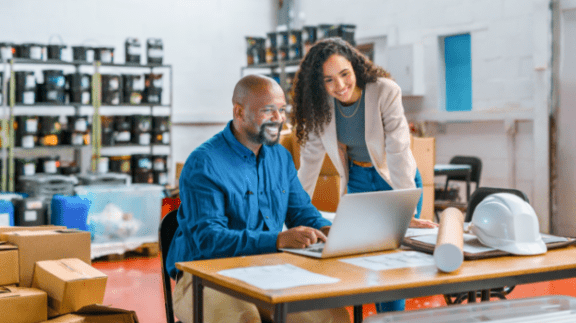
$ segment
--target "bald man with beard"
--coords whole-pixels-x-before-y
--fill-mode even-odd
[[[278,143],[282,126],[286,119],[286,102],[283,90],[273,79],[264,76],[250,75],[241,79],[235,87],[232,100],[233,106],[233,120],[228,123],[225,129],[204,143],[190,154],[180,176],[180,193],[181,203],[177,217],[179,226],[171,243],[167,257],[166,267],[171,276],[177,280],[174,296],[174,310],[177,317],[184,323],[192,322],[192,275],[178,271],[175,267],[176,262],[260,254],[277,252],[281,248],[303,248],[326,239],[331,223],[321,216],[300,184],[291,154]],[[252,304],[206,287],[204,291],[204,322],[254,322],[271,321],[273,314]],[[287,314],[289,322],[350,322],[349,313],[343,308]],[[282,231],[284,223],[289,230]]]

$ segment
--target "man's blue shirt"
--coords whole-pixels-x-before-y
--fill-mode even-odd
[[[181,203],[177,217],[179,225],[169,249],[166,267],[172,277],[176,276],[175,262],[277,252],[276,243],[278,234],[282,231],[284,222],[290,228],[302,225],[318,229],[332,224],[322,217],[312,204],[308,195],[303,189],[297,177],[297,173],[291,155],[285,148],[278,144],[271,146],[263,145],[257,156],[234,137],[230,121],[225,129],[194,150],[188,158],[180,175],[180,195]]]

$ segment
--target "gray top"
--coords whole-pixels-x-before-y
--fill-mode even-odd
[[[335,116],[337,136],[338,141],[346,145],[349,159],[364,162],[371,162],[371,160],[367,149],[365,137],[365,91],[362,91],[361,99],[349,106],[342,106],[341,102],[335,99]]]

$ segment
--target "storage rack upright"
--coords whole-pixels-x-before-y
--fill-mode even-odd
[[[122,64],[77,61],[47,60],[40,60],[15,58],[3,61],[4,72],[3,76],[3,91],[2,118],[0,138],[2,141],[0,174],[2,178],[1,185],[1,191],[15,191],[15,167],[14,160],[15,152],[21,150],[52,149],[74,149],[74,159],[82,168],[82,150],[85,146],[64,145],[35,147],[31,148],[15,147],[14,132],[15,109],[26,108],[41,109],[42,106],[59,107],[59,108],[74,107],[73,116],[90,115],[83,108],[92,109],[93,121],[90,146],[92,147],[91,164],[90,171],[95,171],[101,157],[102,143],[100,135],[101,97],[101,85],[97,82],[100,78],[102,68],[143,69],[152,73],[158,69],[169,71],[169,88],[168,105],[144,103],[138,105],[126,104],[110,106],[116,108],[149,107],[148,114],[152,117],[155,107],[161,107],[168,110],[167,115],[171,121],[173,96],[172,83],[172,65],[138,64],[134,63]],[[80,66],[92,66],[94,70],[92,87],[92,106],[79,103],[53,104],[52,103],[16,104],[15,65],[36,65],[73,66],[76,72],[80,72]],[[149,145],[132,145],[141,152],[146,147],[152,156],[155,144]],[[172,159],[172,143],[161,146],[168,146],[168,160]],[[72,115],[69,113],[61,113],[58,115]],[[168,172],[173,173],[172,169],[168,168]],[[10,78],[9,85],[6,81]],[[171,126],[169,132],[171,137]]]

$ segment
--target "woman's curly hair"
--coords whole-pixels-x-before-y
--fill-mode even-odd
[[[294,79],[291,93],[293,109],[292,118],[295,128],[298,143],[302,145],[308,140],[310,132],[318,135],[324,130],[324,126],[330,122],[332,117],[328,103],[329,97],[324,85],[323,66],[327,59],[334,54],[340,55],[350,61],[355,74],[358,87],[364,90],[367,83],[375,82],[378,77],[390,77],[389,73],[372,62],[364,55],[345,41],[339,38],[326,38],[313,45],[304,58]]]

